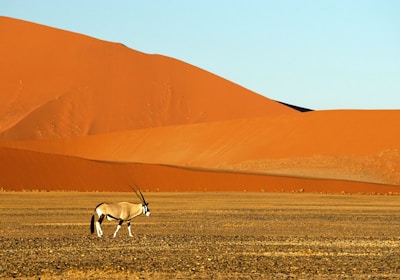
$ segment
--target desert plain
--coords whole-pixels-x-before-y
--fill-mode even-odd
[[[117,222],[103,222],[104,237],[99,238],[89,230],[90,219],[95,206],[102,201],[138,200],[132,193],[35,192],[2,192],[0,196],[0,213],[2,218],[0,224],[0,278],[5,279],[229,279],[400,279],[400,196],[263,193],[226,192],[222,193],[144,193],[152,213],[150,217],[140,216],[132,220],[134,237],[130,239],[125,225],[121,228],[116,238],[112,238]]]

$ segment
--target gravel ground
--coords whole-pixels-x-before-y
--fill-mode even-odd
[[[52,192],[48,193],[0,193],[0,279],[181,279],[400,279],[400,196],[328,195],[310,194],[222,193],[151,193],[145,194],[152,212],[152,217],[141,216],[132,220],[133,238],[129,238],[124,225],[115,239],[111,236],[116,226],[115,222],[103,222],[103,230],[105,235],[102,239],[90,234],[89,225],[94,206],[104,200],[109,201],[134,200],[133,194],[119,193],[75,193]]]

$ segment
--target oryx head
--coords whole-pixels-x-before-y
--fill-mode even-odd
[[[150,203],[147,203],[142,193],[139,188],[136,187],[136,185],[135,185],[136,189],[135,189],[131,187],[134,191],[135,193],[142,202],[143,215],[144,213],[146,216],[150,216],[151,213],[149,208],[148,205]]]

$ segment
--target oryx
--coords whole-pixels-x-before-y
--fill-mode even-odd
[[[101,203],[96,206],[93,216],[92,215],[90,230],[91,228],[91,233],[94,233],[94,224],[95,214],[97,214],[98,218],[96,222],[96,228],[98,237],[102,237],[103,233],[101,228],[101,224],[105,217],[110,221],[116,220],[120,222],[119,223],[116,230],[113,235],[114,238],[116,235],[124,221],[126,221],[128,228],[129,236],[132,237],[130,220],[135,217],[143,213],[147,216],[150,216],[150,210],[146,201],[142,193],[139,188],[140,195],[134,190],[136,194],[143,203],[135,204],[127,202],[111,203]]]

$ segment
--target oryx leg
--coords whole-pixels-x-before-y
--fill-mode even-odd
[[[118,223],[117,228],[113,235],[114,239],[115,238],[117,233],[121,227],[122,223],[123,225],[123,220],[120,220],[119,225]]]
[[[131,225],[130,221],[127,222],[128,228],[128,232],[130,237],[134,237],[133,236],[131,232]]]
[[[101,224],[104,219],[105,215],[104,214],[100,215],[100,216],[97,222],[96,223],[96,228],[98,237],[102,237],[103,233],[101,228]]]

